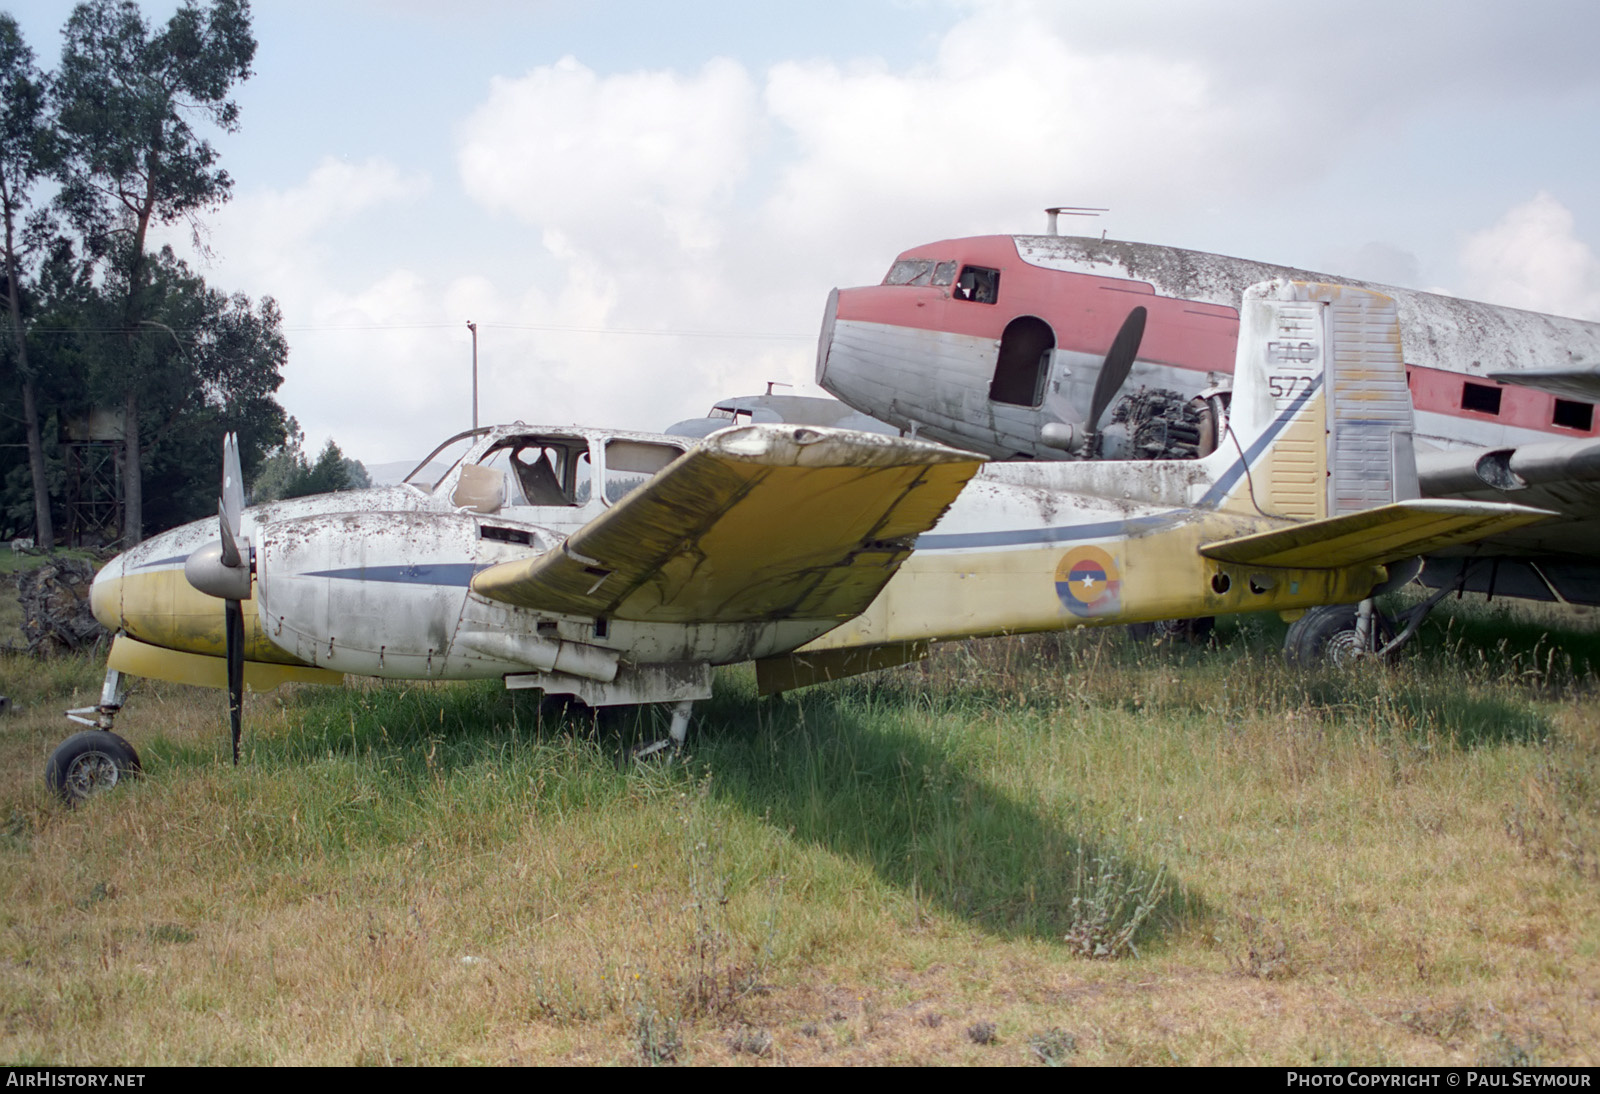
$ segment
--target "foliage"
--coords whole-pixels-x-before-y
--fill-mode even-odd
[[[244,472],[253,477],[269,453],[290,453],[290,423],[276,397],[287,355],[280,310],[271,296],[255,300],[212,287],[167,248],[151,252],[145,244],[149,227],[187,221],[203,253],[200,216],[225,202],[233,186],[208,133],[235,133],[240,115],[232,91],[251,74],[255,45],[245,0],[186,3],[164,24],[151,25],[133,0],[89,0],[76,6],[67,20],[59,69],[42,76],[11,18],[0,13],[0,209],[4,215],[5,275],[0,287],[11,317],[9,337],[0,342],[0,400],[23,404],[22,420],[0,416],[0,535],[37,535],[47,545],[58,527],[74,542],[101,543],[199,519],[214,511],[223,434],[238,433]],[[63,427],[95,410],[119,413],[123,526],[85,527],[83,509],[72,505],[89,491],[80,462],[104,457],[62,442]],[[295,481],[284,496],[367,484],[365,470],[332,447],[314,464],[289,459]],[[57,193],[51,206],[30,211],[30,186],[53,174]]]
[[[59,206],[75,233],[80,253],[104,268],[93,312],[99,320],[79,329],[95,331],[89,386],[99,405],[121,406],[123,539],[136,543],[144,536],[146,485],[153,500],[151,518],[172,521],[171,494],[156,481],[146,483],[146,462],[180,416],[189,412],[197,390],[202,405],[213,406],[217,387],[205,364],[242,355],[222,348],[214,357],[193,352],[221,333],[256,344],[250,358],[281,367],[282,347],[260,346],[261,336],[277,331],[276,308],[267,302],[256,316],[247,301],[233,308],[208,298],[201,283],[167,253],[149,255],[146,244],[149,228],[187,218],[200,245],[198,215],[225,202],[233,182],[217,164],[217,151],[193,126],[200,121],[228,133],[238,128],[238,106],[228,97],[236,83],[248,78],[255,49],[247,4],[238,0],[186,5],[154,32],[133,0],[87,0],[75,8],[64,29],[63,56],[50,90]],[[261,385],[269,395],[278,386],[276,368]],[[209,329],[220,316],[227,331]],[[242,322],[241,311],[257,322]]]
[[[286,442],[266,456],[252,484],[250,503],[256,504],[279,500],[369,487],[372,483],[364,466],[358,461],[344,457],[336,443],[330,438],[315,462],[308,461],[303,450],[303,434],[291,418]]]

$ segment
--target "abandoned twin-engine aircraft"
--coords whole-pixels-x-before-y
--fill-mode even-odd
[[[100,706],[75,713],[98,728],[69,738],[50,761],[48,778],[67,798],[81,797],[138,769],[135,751],[111,730],[123,673],[230,688],[236,760],[242,690],[294,680],[337,683],[345,673],[398,678],[504,678],[507,685],[573,695],[590,704],[675,703],[668,744],[683,741],[692,701],[710,696],[712,666],[754,659],[763,694],[906,662],[940,640],[1101,624],[1363,601],[1391,580],[1393,563],[1542,519],[1544,511],[1495,502],[1417,500],[1412,417],[1394,300],[1359,288],[1274,280],[1244,293],[1232,404],[1211,455],[1191,460],[986,463],[977,455],[914,439],[793,425],[735,426],[700,440],[609,431],[502,426],[461,435],[468,451],[446,472],[387,488],[243,508],[236,451],[227,451],[220,525],[198,522],[156,537],[110,562],[92,586],[94,614],[118,633]]]

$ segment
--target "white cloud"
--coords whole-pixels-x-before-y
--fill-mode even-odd
[[[526,224],[555,227],[593,243],[605,241],[620,255],[636,250],[636,241],[662,238],[688,252],[704,251],[719,243],[717,221],[710,212],[725,204],[746,169],[757,122],[754,88],[745,69],[730,60],[712,60],[692,77],[670,72],[637,72],[602,78],[569,56],[515,79],[494,78],[487,100],[462,124],[458,161],[464,190],[488,208],[508,212]]]
[[[393,460],[468,422],[466,318],[479,322],[484,417],[658,428],[729,393],[757,391],[767,379],[803,384],[811,377],[813,337],[828,288],[876,279],[899,250],[940,237],[1042,229],[1046,204],[1111,205],[1116,215],[1091,226],[1173,243],[1208,218],[1225,250],[1270,209],[1278,214],[1246,249],[1262,258],[1261,238],[1290,250],[1330,250],[1294,236],[1337,240],[1357,274],[1414,282],[1428,252],[1402,230],[1364,223],[1362,203],[1394,202],[1394,189],[1368,194],[1395,174],[1373,170],[1337,192],[1317,188],[1354,156],[1364,133],[1394,130],[1424,103],[1537,81],[1526,59],[1496,66],[1523,17],[1469,4],[1394,8],[1376,33],[1377,0],[1355,0],[1357,17],[1261,12],[1234,4],[1137,0],[1098,9],[1017,1],[968,5],[917,64],[794,57],[757,70],[725,57],[691,67],[608,72],[572,57],[496,78],[455,129],[455,172],[432,180],[383,160],[324,160],[298,184],[278,192],[243,192],[214,219],[216,252],[230,263],[222,287],[280,297],[294,347],[282,400],[317,443],[329,434],[358,459]],[[1491,228],[1468,247],[1475,256],[1499,239],[1504,252],[1473,267],[1480,293],[1553,310],[1594,311],[1595,261],[1570,224],[1544,213]],[[792,338],[647,337],[640,330],[782,333]],[[1593,78],[1553,61],[1544,80],[1568,86]],[[1329,229],[1328,205],[1339,202],[1359,230]],[[1589,6],[1563,8],[1579,43]],[[1393,238],[1350,253],[1348,239]]]
[[[1550,194],[1541,192],[1533,199],[1510,210],[1498,223],[1471,235],[1463,246],[1461,260],[1470,277],[1468,294],[1494,303],[1580,318],[1600,319],[1600,258],[1576,235],[1574,218],[1570,211]]]

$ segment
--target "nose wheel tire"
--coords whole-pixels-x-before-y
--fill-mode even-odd
[[[75,805],[93,796],[111,790],[124,781],[138,777],[141,772],[140,760],[132,745],[117,734],[103,730],[92,730],[75,734],[62,743],[51,756],[45,774],[47,785],[69,805]]]

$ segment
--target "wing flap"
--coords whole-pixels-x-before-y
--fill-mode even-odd
[[[1501,503],[1428,499],[1401,502],[1353,513],[1203,545],[1199,550],[1207,557],[1231,563],[1302,569],[1333,569],[1363,564],[1382,564],[1422,554],[1450,545],[1471,542],[1557,515],[1548,511]]]
[[[482,596],[523,607],[579,615],[669,623],[740,622],[789,618],[848,619],[863,611],[911,551],[911,540],[938,520],[981,464],[978,456],[915,440],[814,427],[752,426],[721,431],[683,456],[544,556],[494,566],[476,576],[471,587]]]

